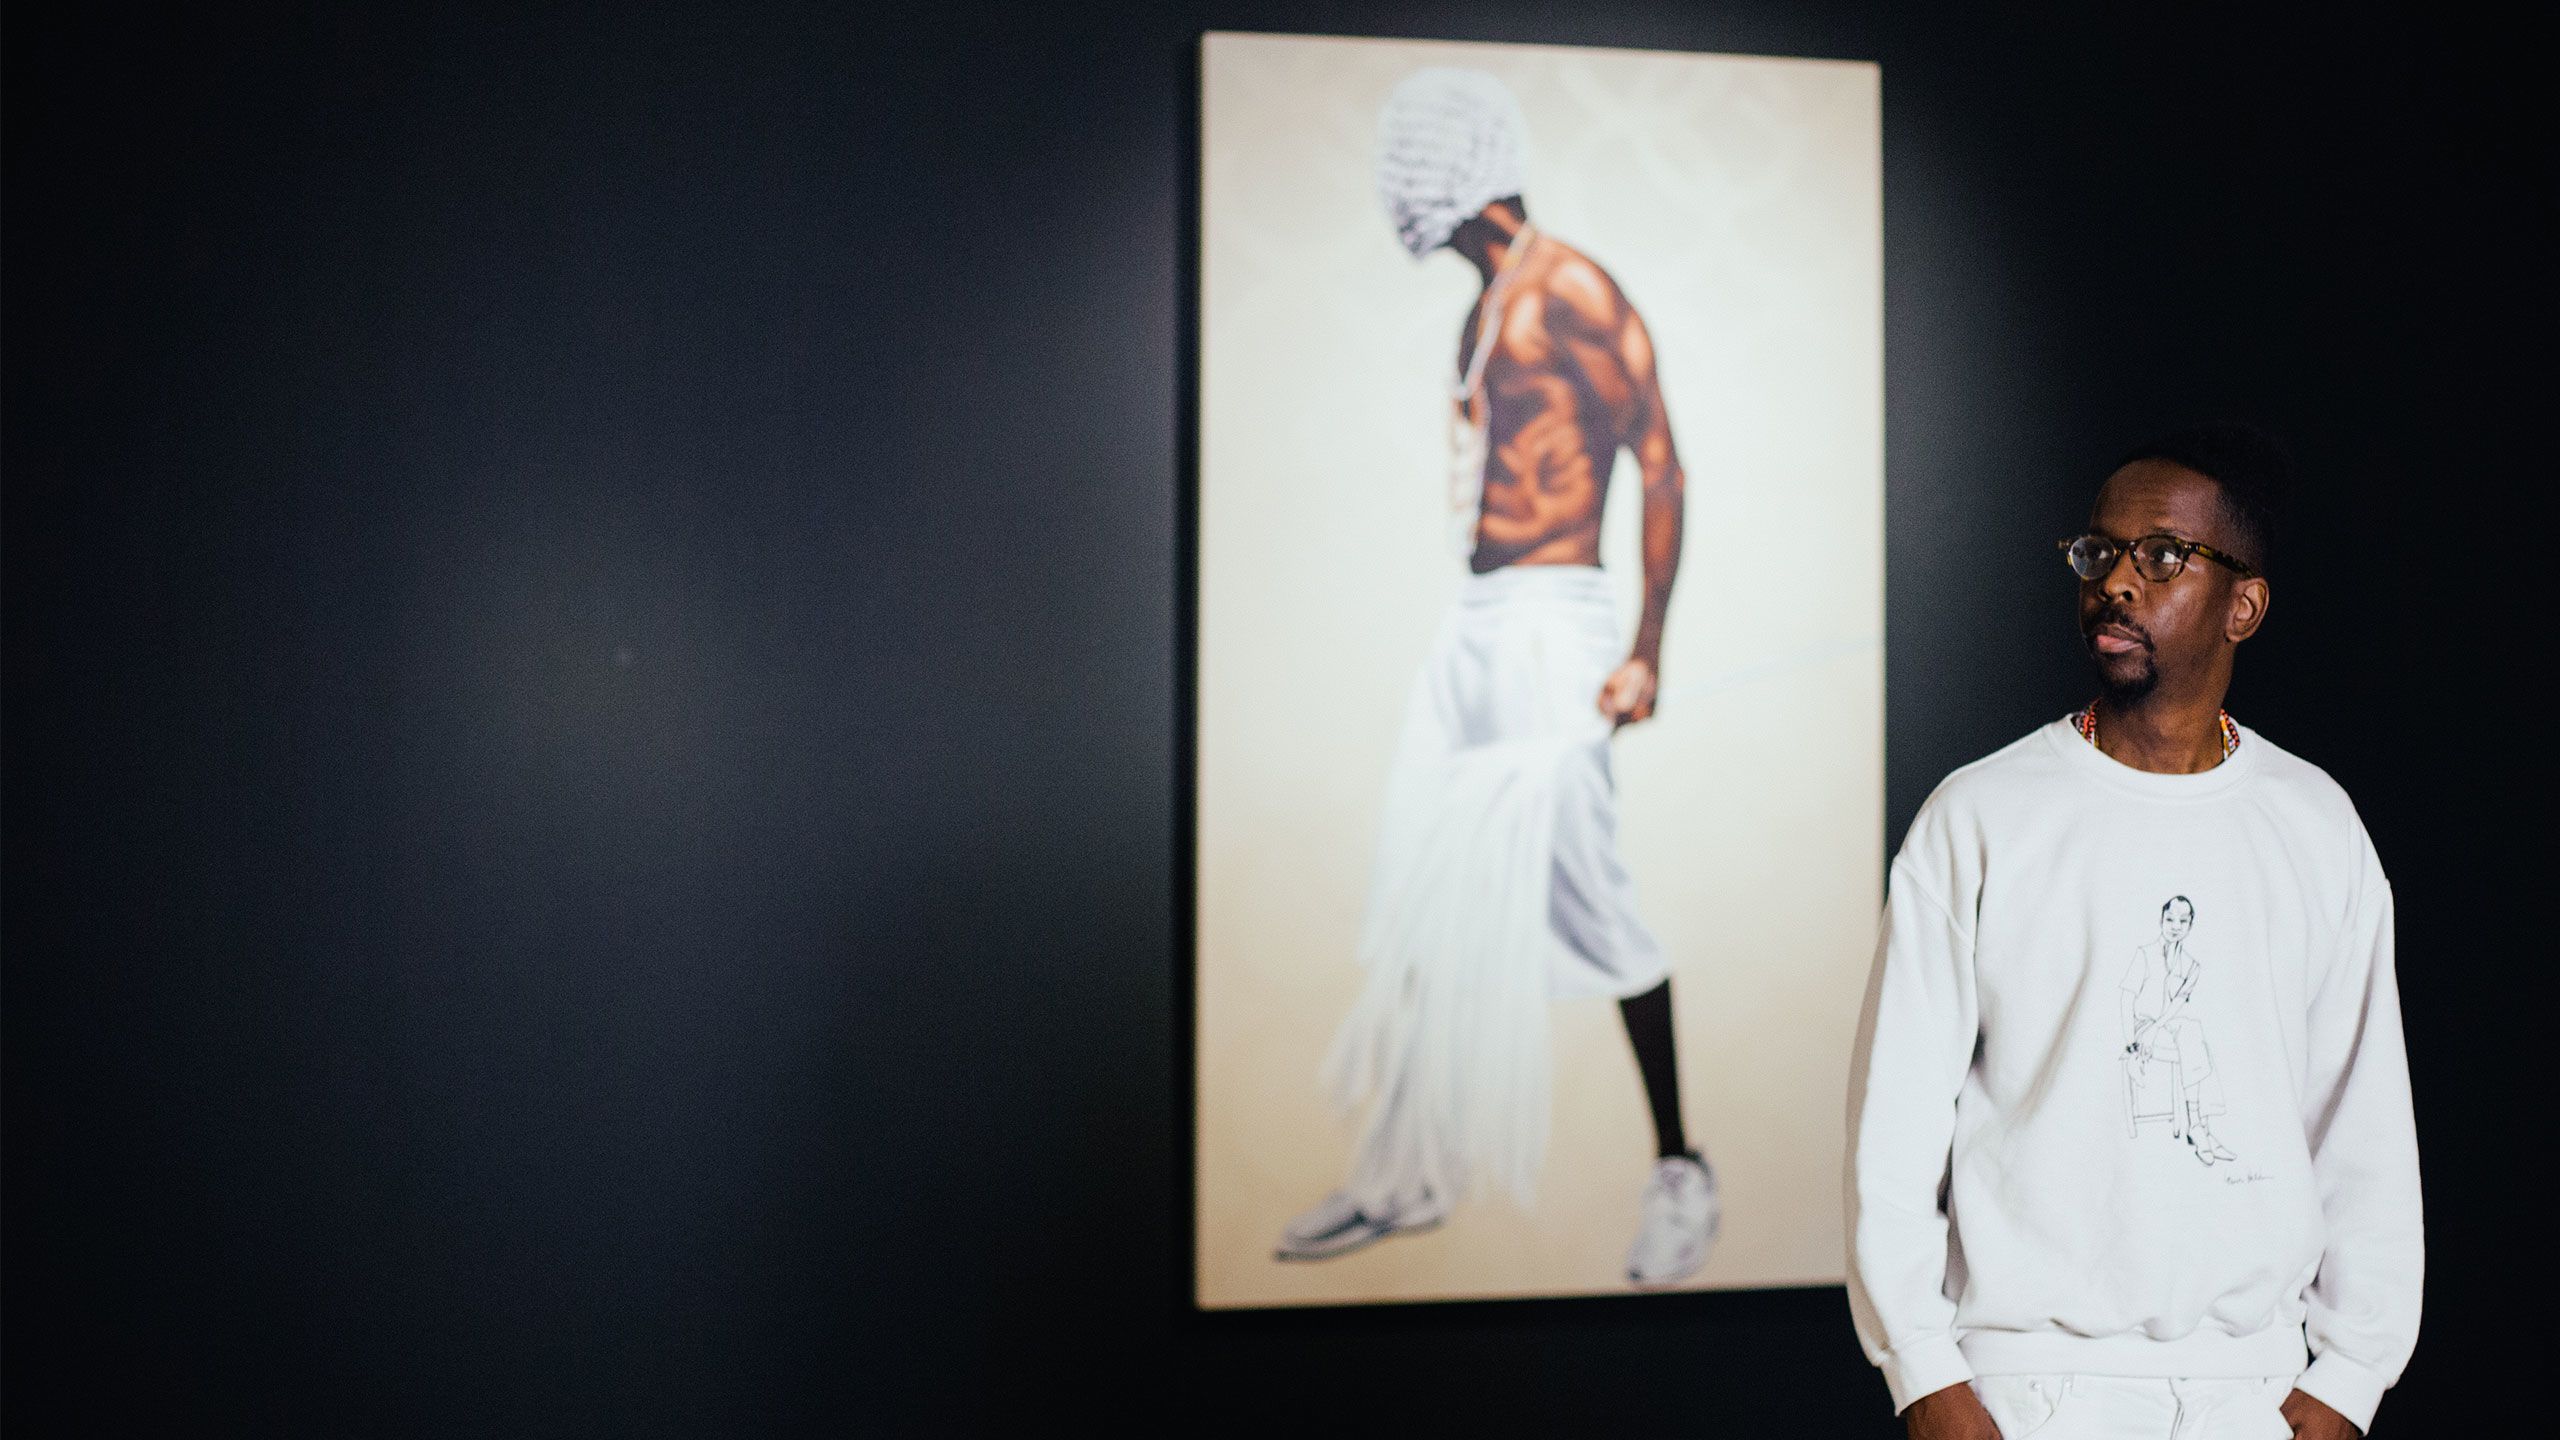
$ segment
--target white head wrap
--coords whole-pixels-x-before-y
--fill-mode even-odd
[[[1478,70],[1430,67],[1415,71],[1394,87],[1379,118],[1377,180],[1380,196],[1405,246],[1417,259],[1446,244],[1455,230],[1495,200],[1525,193],[1526,125],[1518,100],[1496,77]]]

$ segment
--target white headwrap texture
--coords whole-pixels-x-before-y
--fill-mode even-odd
[[[1379,118],[1377,180],[1380,196],[1403,244],[1417,259],[1446,244],[1455,230],[1494,201],[1526,192],[1526,123],[1516,97],[1495,76],[1473,69],[1428,66],[1409,75],[1391,91]]]

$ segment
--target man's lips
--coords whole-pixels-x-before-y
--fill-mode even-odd
[[[2148,642],[2134,629],[2125,625],[2113,623],[2099,626],[2089,632],[2089,643],[2101,654],[2122,655],[2148,648]]]

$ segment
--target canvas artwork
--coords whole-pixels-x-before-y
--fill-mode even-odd
[[[1217,33],[1202,42],[1195,887],[1197,1301],[1231,1307],[1836,1283],[1841,1277],[1844,1077],[1882,895],[1882,331],[1879,70],[1861,62]]]

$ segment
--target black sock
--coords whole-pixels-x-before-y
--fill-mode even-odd
[[[1658,1157],[1671,1157],[1689,1153],[1682,1120],[1677,1081],[1676,1051],[1673,1034],[1670,983],[1667,979],[1656,987],[1620,1001],[1622,1018],[1642,1077],[1656,1133]]]

